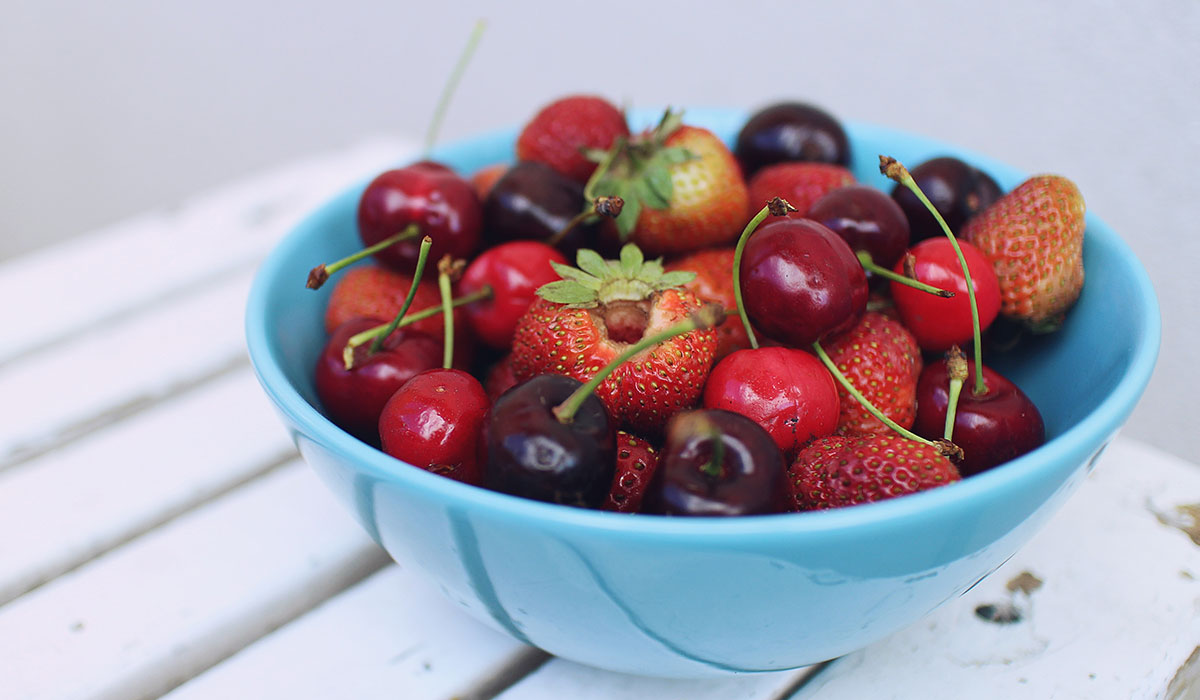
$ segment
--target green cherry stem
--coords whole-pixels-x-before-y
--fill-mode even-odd
[[[442,302],[441,307],[443,313],[444,327],[443,358],[443,369],[451,369],[453,362],[454,332],[454,325],[452,291],[452,274],[454,273],[455,263],[452,257],[447,255],[438,262],[438,284]]]
[[[944,298],[949,298],[956,295],[953,291],[942,289],[896,273],[875,263],[869,252],[865,251],[858,251],[856,255],[864,269],[883,278]]]
[[[708,432],[713,445],[713,450],[709,460],[701,469],[706,475],[715,479],[721,476],[725,455],[725,447],[722,433],[718,427],[710,421],[706,420]]]
[[[331,263],[318,265],[309,272],[306,286],[311,289],[318,289],[326,282],[329,277],[347,266],[359,261],[394,244],[416,236],[420,233],[419,226],[414,222],[398,233],[351,255]]]
[[[375,338],[368,351],[368,355],[376,353],[382,350],[385,339],[397,328],[412,304],[425,268],[428,252],[432,244],[432,238],[426,235],[421,242],[413,278],[405,299],[399,311],[387,328]]]
[[[965,356],[956,344],[948,351],[946,360],[949,378],[949,385],[946,421],[944,427],[944,440],[952,441],[957,406],[963,383],[969,374]]]
[[[648,336],[631,346],[593,376],[590,380],[579,387],[560,404],[553,409],[556,419],[565,424],[571,423],[574,417],[585,401],[607,377],[622,364],[639,353],[674,337],[699,329],[711,329],[725,320],[725,310],[718,304],[707,304],[683,320],[654,335]]]
[[[424,143],[424,153],[427,158],[437,139],[437,135],[444,117],[451,98],[464,73],[465,69],[478,45],[487,25],[485,20],[479,19],[475,24],[466,44],[441,93],[433,116],[426,133]]]
[[[743,303],[740,282],[740,264],[746,242],[759,225],[770,215],[783,216],[789,211],[798,211],[782,198],[776,197],[770,201],[748,222],[736,244],[732,269],[732,277],[736,307],[747,335],[751,348],[756,350],[759,345]]]
[[[925,195],[902,163],[892,157],[879,155],[881,173],[910,190],[923,204],[936,220],[951,243],[963,271],[966,283],[972,318],[975,363],[976,363],[974,394],[978,396],[986,393],[987,389],[983,376],[981,330],[974,286],[965,257],[955,235],[951,231],[941,214]]]
[[[351,337],[348,342],[343,352],[343,357],[347,370],[353,367],[353,352],[355,348],[384,334],[391,324],[385,323],[365,330]],[[407,315],[397,324],[397,328],[405,327],[443,312],[442,305],[438,304]],[[491,286],[485,286],[476,291],[453,300],[452,305],[455,308],[489,298],[494,294]]]

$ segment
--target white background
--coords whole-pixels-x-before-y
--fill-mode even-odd
[[[444,123],[443,140],[526,120],[540,104],[568,92],[595,92],[631,104],[759,106],[780,98],[810,100],[842,118],[881,122],[994,154],[1027,171],[1061,173],[1078,182],[1091,208],[1121,232],[1150,271],[1163,305],[1164,345],[1157,373],[1127,432],[1193,460],[1200,452],[1192,411],[1200,380],[1190,355],[1200,340],[1193,314],[1199,246],[1200,196],[1193,173],[1200,160],[1200,3],[1190,0],[1143,2],[813,2],[728,4],[621,2],[593,4],[275,1],[110,2],[7,0],[0,31],[0,259],[145,210],[169,205],[196,191],[313,151],[332,149],[378,133],[421,136],[438,93],[475,17],[488,17],[491,26]]]

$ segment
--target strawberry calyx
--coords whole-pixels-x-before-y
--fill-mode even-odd
[[[589,150],[584,154],[590,159],[600,164],[585,187],[585,196],[589,204],[599,197],[617,197],[624,201],[622,212],[614,219],[621,240],[626,240],[632,233],[643,208],[662,210],[670,206],[674,191],[671,174],[672,167],[697,157],[687,148],[667,146],[666,142],[682,125],[682,111],[673,111],[668,107],[655,128],[631,138],[618,138],[608,151]]]
[[[604,260],[595,250],[579,249],[576,260],[577,268],[551,261],[552,266],[562,279],[544,285],[535,292],[544,300],[574,308],[591,308],[614,305],[618,302],[640,302],[651,298],[654,293],[681,286],[695,279],[695,273],[688,271],[665,272],[661,259],[645,260],[643,253],[635,244],[629,243],[622,247],[618,260]]]

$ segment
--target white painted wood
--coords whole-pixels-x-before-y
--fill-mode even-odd
[[[835,662],[797,693],[793,700],[859,698],[969,697],[981,700],[996,698],[1119,699],[1164,697],[1169,683],[1200,644],[1200,547],[1178,528],[1160,522],[1157,512],[1170,522],[1200,524],[1175,510],[1179,505],[1200,504],[1200,468],[1136,442],[1118,439],[1077,493],[1034,540],[991,577],[928,618],[878,644]],[[974,613],[978,605],[1013,603],[1026,612],[1022,621],[1004,626],[982,620]],[[1029,593],[1010,593],[1005,585],[1026,570],[1040,579],[1043,586]]]
[[[10,330],[0,335],[0,362],[40,346],[72,329],[160,300],[176,291],[250,267],[289,229],[323,200],[350,184],[397,163],[414,148],[412,141],[380,138],[353,145],[341,151],[308,158],[193,198],[177,209],[154,212],[119,223],[86,236],[5,262],[0,268],[0,327]]]
[[[551,700],[568,697],[574,700],[642,700],[650,698],[657,700],[773,700],[792,687],[808,673],[811,669],[708,680],[676,680],[639,677],[599,670],[555,658],[499,696],[499,700]]]
[[[293,451],[291,442],[248,367],[121,423],[0,474],[0,604],[192,506],[255,475]]]
[[[478,623],[448,601],[420,575],[392,565],[168,694],[167,700],[202,700],[212,698],[353,698],[357,700],[441,700],[458,695],[476,679],[489,678],[530,649]]]
[[[118,698],[129,700],[157,696],[383,565],[386,557],[333,501],[306,466],[296,463],[180,518],[0,608],[0,686],[3,696],[31,700],[47,698]]]
[[[4,464],[34,454],[111,413],[158,398],[245,359],[243,324],[243,311],[252,276],[249,270],[170,303],[154,306],[77,340],[59,343],[16,362],[0,366],[0,396],[20,396],[22,400],[0,424],[0,469]]]

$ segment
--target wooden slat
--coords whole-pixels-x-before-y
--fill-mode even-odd
[[[118,698],[132,700],[157,696],[381,567],[386,557],[333,501],[306,467],[296,463],[183,517],[9,604],[0,609],[0,685],[6,698]]]
[[[1041,698],[1164,698],[1171,680],[1195,671],[1184,668],[1200,644],[1200,469],[1136,442],[1117,440],[1080,490],[1033,541],[992,576],[959,599],[924,620],[878,644],[837,661],[800,690],[794,700],[854,698],[969,697],[978,699]],[[1024,615],[1020,621],[1006,625],[985,621],[975,612],[978,606],[1015,604]],[[1010,581],[1037,583],[1019,575],[1027,571],[1042,583],[1029,593],[1008,591]],[[1183,688],[1177,679],[1174,698],[1196,697],[1200,687]],[[1195,504],[1195,515],[1176,508]],[[1194,528],[1196,542],[1182,529]]]
[[[0,604],[128,539],[270,468],[293,451],[290,440],[249,370],[245,368],[165,404],[28,463],[0,473]]]
[[[169,700],[246,697],[261,698],[353,698],[357,700],[437,700],[465,696],[476,680],[492,678],[519,664],[534,651],[476,622],[452,604],[419,575],[393,565],[166,695]]]
[[[648,678],[608,672],[557,659],[546,664],[499,696],[499,700],[554,700],[560,698],[571,698],[575,700],[643,700],[651,697],[657,700],[774,700],[788,695],[814,669],[808,668],[795,671],[751,675],[711,680],[677,680]]]
[[[213,282],[253,266],[278,238],[319,203],[350,183],[366,178],[395,163],[412,150],[411,142],[382,138],[364,142],[338,152],[304,160],[191,199],[178,208],[144,215],[79,238],[0,264],[0,300],[0,327],[11,330],[0,335],[0,365],[79,329],[87,329],[161,301],[198,284]]]

